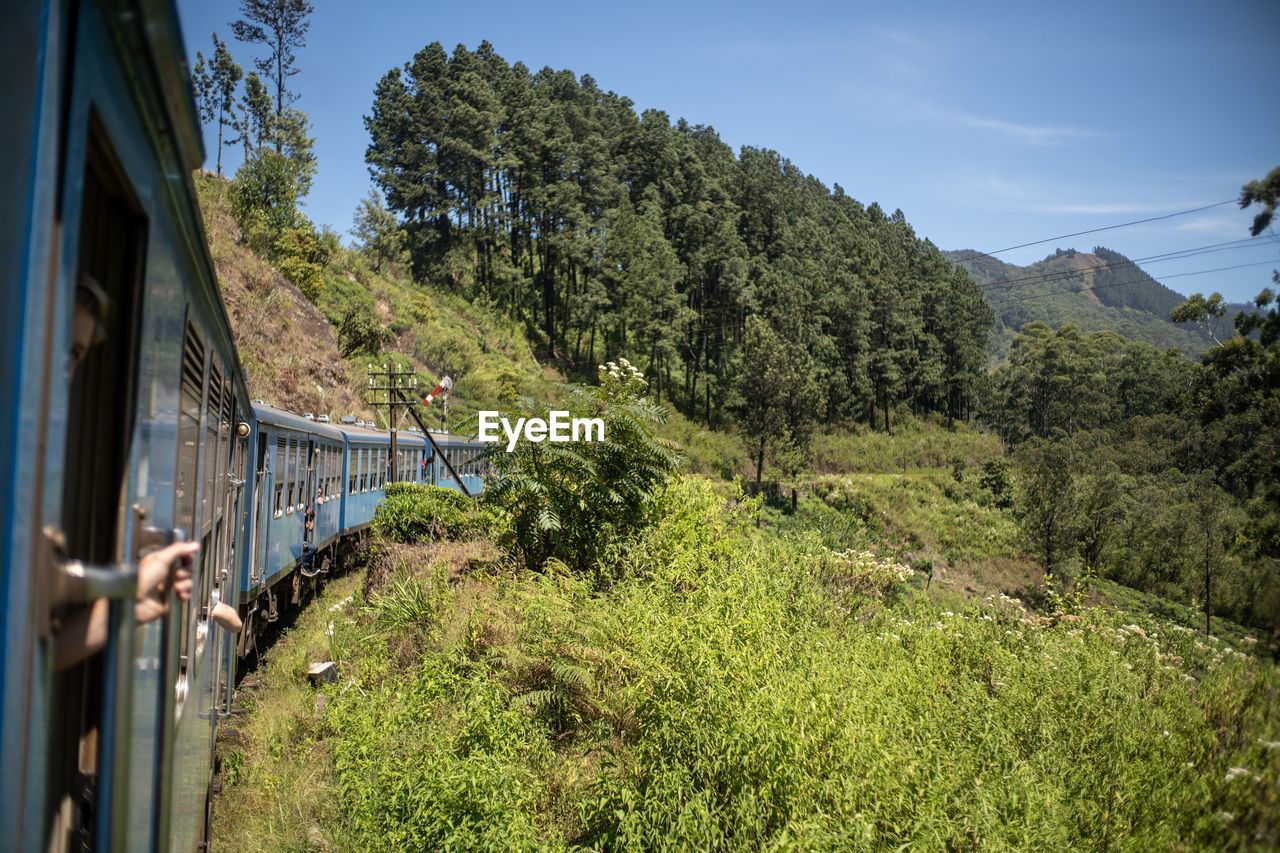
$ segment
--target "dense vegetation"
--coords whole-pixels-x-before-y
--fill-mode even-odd
[[[1022,470],[1017,506],[1030,549],[1045,568],[1069,577],[1091,569],[1131,586],[1156,593],[1272,632],[1280,623],[1280,514],[1276,444],[1280,404],[1275,307],[1268,291],[1259,298],[1255,312],[1240,315],[1237,334],[1206,354],[1202,363],[1106,332],[1085,335],[1072,325],[1055,330],[1035,322],[1014,339],[1009,362],[997,371],[986,417],[1015,451]]]
[[[451,559],[448,542],[394,555],[381,583],[346,603],[323,601],[309,627],[269,658],[275,687],[248,694],[253,710],[236,745],[223,746],[228,785],[214,812],[228,846],[325,847],[332,849],[553,848],[822,848],[879,847],[1212,848],[1274,844],[1280,839],[1278,686],[1273,668],[1227,645],[1165,622],[1090,610],[1079,617],[1043,618],[1009,597],[951,607],[930,600],[910,570],[862,551],[832,551],[810,534],[781,535],[754,527],[755,503],[728,504],[707,481],[682,478],[659,490],[653,524],[635,537],[623,572],[602,589],[588,575],[468,567]],[[309,651],[337,659],[342,675],[318,700],[299,687]]]
[[[400,219],[417,278],[442,282],[523,322],[538,347],[570,370],[591,373],[603,358],[629,357],[650,377],[655,395],[707,424],[718,425],[759,379],[760,365],[744,343],[748,317],[760,317],[779,337],[796,345],[772,350],[787,372],[804,372],[818,388],[788,419],[872,418],[879,410],[888,429],[894,404],[961,418],[971,410],[991,314],[967,275],[954,269],[931,243],[917,237],[901,213],[863,205],[837,187],[832,191],[775,152],[745,147],[737,156],[710,128],[672,121],[658,110],[636,114],[630,101],[570,72],[510,65],[485,42],[474,51],[431,44],[379,81],[367,124],[371,137],[366,159],[389,208]]]

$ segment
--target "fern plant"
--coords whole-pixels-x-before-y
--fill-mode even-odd
[[[551,557],[560,560],[577,573],[593,573],[600,582],[614,564],[624,541],[650,521],[654,493],[676,468],[680,460],[674,446],[653,435],[653,426],[665,418],[664,410],[646,396],[647,385],[639,371],[624,360],[599,367],[599,387],[572,387],[567,407],[573,416],[599,418],[606,424],[602,441],[569,444],[523,443],[512,453],[493,453],[500,480],[487,492],[487,499],[509,511],[511,524],[508,544],[533,568],[541,568]],[[530,400],[525,402],[527,414],[535,414]]]

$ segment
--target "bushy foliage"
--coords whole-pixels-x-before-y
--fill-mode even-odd
[[[378,535],[392,542],[408,543],[467,538],[483,535],[498,536],[504,527],[505,513],[494,505],[481,503],[456,491],[429,484],[409,483],[391,483],[386,486],[386,498],[375,511],[373,528]]]
[[[953,613],[910,592],[909,569],[862,550],[833,552],[812,536],[758,535],[749,505],[729,506],[707,482],[681,478],[655,495],[656,522],[638,535],[627,559],[642,568],[601,593],[587,580],[559,570],[441,588],[430,619],[433,639],[407,667],[385,644],[365,645],[347,665],[351,686],[332,688],[323,727],[333,763],[333,809],[324,833],[363,849],[568,846],[613,849],[984,847],[1071,849],[1274,844],[1280,837],[1279,685],[1274,670],[1229,645],[1159,621],[1095,611],[1058,620],[1038,616],[1008,596]]]
[[[273,244],[271,256],[282,275],[294,283],[310,301],[317,302],[323,281],[323,271],[330,258],[331,250],[309,221],[304,219],[289,227],[279,234]]]
[[[338,326],[338,339],[340,351],[344,357],[360,354],[377,354],[390,341],[390,334],[378,321],[371,310],[365,304],[357,304],[347,310]]]
[[[995,506],[1005,508],[1012,506],[1012,487],[1008,463],[1002,459],[991,459],[984,464],[979,481],[980,487],[990,494]]]
[[[653,427],[663,416],[662,409],[646,397],[646,383],[637,369],[624,360],[599,367],[599,386],[574,388],[565,406],[572,416],[603,420],[604,440],[562,444],[523,442],[512,452],[493,455],[500,476],[485,498],[509,511],[512,522],[510,543],[530,568],[539,568],[553,557],[580,573],[593,572],[601,576],[627,538],[652,521],[653,493],[675,469],[679,458],[672,448],[654,436]]]
[[[368,259],[374,270],[380,272],[391,272],[407,270],[408,264],[408,254],[405,237],[394,215],[386,209],[376,191],[372,191],[362,200],[356,210],[352,232],[359,242],[359,249]]]
[[[250,245],[261,254],[269,253],[278,236],[297,223],[298,190],[294,168],[287,158],[268,149],[261,149],[240,166],[232,183],[231,204],[233,214],[243,230]]]

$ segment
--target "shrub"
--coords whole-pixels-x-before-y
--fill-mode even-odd
[[[441,539],[457,539],[499,533],[502,527],[501,513],[491,506],[482,505],[458,492],[429,484],[405,483],[393,483],[386,486],[386,499],[377,507],[372,526],[378,535],[393,542],[410,543]]]
[[[274,241],[272,255],[276,265],[283,276],[293,282],[313,304],[319,298],[324,269],[330,258],[330,248],[309,222],[300,216],[298,223],[284,229]]]
[[[349,308],[344,314],[338,328],[338,338],[340,350],[345,358],[359,353],[375,354],[381,351],[383,347],[390,339],[390,335],[375,318],[371,309],[362,303]]]
[[[646,384],[638,371],[624,360],[600,367],[600,387],[574,387],[566,406],[572,415],[603,419],[605,440],[572,444],[519,443],[515,452],[495,454],[501,478],[487,494],[488,500],[508,510],[512,521],[509,543],[532,569],[555,557],[578,573],[595,573],[598,581],[617,564],[618,551],[629,537],[650,523],[655,492],[675,469],[680,459],[670,446],[653,436],[653,425],[663,417],[663,410],[643,395]]]
[[[995,506],[1002,508],[1010,508],[1013,503],[1013,492],[1009,472],[1008,463],[1002,459],[991,459],[984,464],[979,481],[979,486],[991,494]]]
[[[297,222],[298,187],[294,167],[287,158],[268,149],[263,149],[243,163],[237,172],[231,186],[231,206],[234,217],[248,236],[252,231],[258,240],[266,236],[265,245],[250,245],[259,250],[274,243],[274,239]]]

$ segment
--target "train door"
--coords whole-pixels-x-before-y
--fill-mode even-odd
[[[128,472],[134,423],[147,222],[104,133],[91,118],[86,138],[83,182],[78,201],[79,231],[74,273],[68,286],[75,289],[72,372],[67,376],[66,438],[62,466],[61,530],[50,532],[66,558],[104,566],[131,564],[137,555],[125,553],[126,526],[136,521],[126,505],[130,495]],[[129,728],[114,721],[127,719],[133,618],[131,590],[121,589],[115,600],[69,601],[55,592],[50,595],[52,621],[65,633],[57,639],[47,734],[46,850],[79,849],[96,844],[99,814],[124,806],[111,779],[112,764],[128,746],[115,739]],[[89,628],[80,636],[68,635],[73,626],[93,625],[100,618],[110,626],[106,649],[82,658],[77,643],[88,649]]]
[[[319,448],[314,440],[308,439],[305,444],[305,463],[306,467],[300,500],[303,505],[303,516],[304,520],[303,535],[303,541],[313,546],[315,537],[316,515],[318,507],[316,501],[319,481],[318,470]]]

